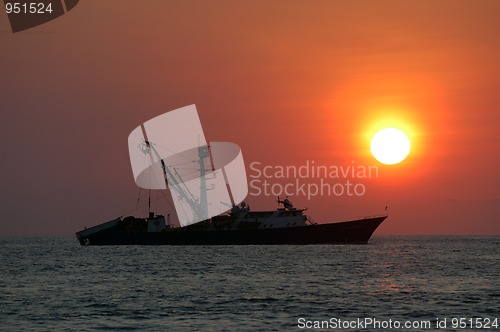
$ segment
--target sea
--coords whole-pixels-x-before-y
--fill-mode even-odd
[[[374,236],[367,245],[215,246],[80,246],[75,237],[31,238],[0,238],[0,331],[306,331],[416,331],[429,330],[452,331],[500,330],[500,237],[470,236]]]

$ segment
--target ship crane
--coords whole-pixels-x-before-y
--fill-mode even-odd
[[[198,203],[195,197],[185,185],[180,175],[176,170],[177,177],[182,181],[180,183],[170,169],[166,165],[164,161],[152,143],[147,140],[145,140],[146,149],[140,149],[147,153],[149,152],[145,150],[153,151],[161,164],[165,182],[168,188],[170,178],[172,183],[171,187],[182,199],[186,201],[195,215],[203,220],[208,218],[208,204],[206,194],[206,182],[204,164],[204,159],[210,156],[208,147],[204,146],[198,148],[199,163],[201,171],[200,172],[200,180],[201,182],[200,187],[201,196]],[[182,188],[181,183],[184,184],[184,188]],[[151,159],[153,159],[152,155],[150,154]]]

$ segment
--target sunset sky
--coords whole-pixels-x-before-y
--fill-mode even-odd
[[[385,212],[384,207],[389,206],[389,217],[379,228],[375,235],[438,234],[462,234],[500,235],[500,35],[500,1],[174,1],[84,0],[65,15],[46,24],[12,34],[6,14],[0,12],[0,149],[2,156],[0,187],[0,236],[67,235],[128,213],[145,214],[145,209],[133,213],[139,192],[133,180],[126,138],[135,127],[159,114],[187,105],[196,104],[207,140],[235,142],[241,147],[249,176],[252,161],[272,166],[300,166],[311,160],[320,165],[342,165],[379,166],[378,178],[358,180],[367,188],[363,196],[290,196],[296,207],[309,207],[308,213],[318,222],[341,221]],[[378,163],[370,153],[370,139],[380,128],[397,127],[409,136],[412,150],[404,162],[389,166]],[[253,210],[276,208],[275,196],[247,196]],[[162,203],[155,210],[165,213],[170,207]]]

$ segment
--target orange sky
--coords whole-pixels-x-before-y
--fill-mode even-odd
[[[156,115],[186,105],[196,103],[208,140],[235,142],[241,146],[247,166],[256,161],[266,165],[302,165],[308,160],[324,165],[379,165],[379,178],[363,181],[367,193],[361,197],[292,197],[295,206],[309,206],[309,214],[318,222],[334,221],[381,213],[388,204],[391,215],[375,234],[500,234],[500,156],[497,136],[500,131],[500,38],[500,3],[496,1],[374,1],[370,2],[326,1],[309,2],[297,1],[148,1],[143,4],[127,0],[85,0],[67,14],[47,24],[13,35],[5,15],[0,15],[0,78],[2,175],[0,189],[1,214],[0,235],[65,235],[134,210],[138,192],[132,177],[126,141],[131,129]],[[401,165],[381,166],[369,153],[369,137],[383,126],[396,126],[406,131],[412,142],[412,152]],[[248,197],[253,209],[275,208],[274,196]]]

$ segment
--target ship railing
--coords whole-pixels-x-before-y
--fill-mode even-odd
[[[77,237],[81,237],[83,238],[88,236],[94,233],[96,233],[106,229],[111,228],[117,225],[122,220],[121,217],[109,221],[102,224],[87,228],[88,227],[83,228],[85,229],[78,232],[77,233]]]
[[[388,213],[384,214],[374,215],[367,216],[365,216],[361,219],[370,219],[383,217],[387,217],[388,215]]]

